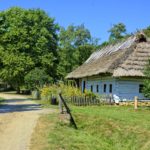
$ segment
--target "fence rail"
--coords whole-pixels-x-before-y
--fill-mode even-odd
[[[69,102],[74,105],[79,106],[86,106],[93,105],[108,104],[114,104],[114,102],[112,98],[112,96],[105,95],[107,96],[104,96],[100,98],[90,97],[88,97],[84,96],[86,97],[73,96],[69,98],[64,98],[67,100],[68,104]]]
[[[136,96],[135,95],[134,102],[134,109],[138,109],[138,106],[150,106],[150,99],[140,99]]]
[[[138,102],[150,102],[150,99],[139,99],[138,97]]]

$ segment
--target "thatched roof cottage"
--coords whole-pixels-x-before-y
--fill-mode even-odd
[[[143,98],[142,89],[143,85],[142,82],[144,78],[144,76],[143,71],[150,57],[150,41],[146,38],[144,34],[140,33],[130,37],[126,40],[121,42],[114,45],[110,45],[95,52],[87,59],[85,63],[80,66],[72,72],[68,74],[66,78],[69,79],[73,79],[77,81],[83,92],[86,89],[90,90],[96,93],[103,94],[113,94],[117,95],[120,99],[125,99],[129,100],[133,99],[134,96],[139,96],[137,97]]]

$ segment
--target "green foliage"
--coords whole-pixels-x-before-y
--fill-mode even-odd
[[[38,68],[36,68],[32,70],[26,75],[24,81],[25,79],[25,83],[27,87],[27,88],[33,90],[43,86],[45,84],[51,81],[53,79],[50,79],[50,78],[47,73],[46,73],[44,69]]]
[[[80,65],[85,62],[85,61],[95,49],[97,45],[97,39],[94,39],[92,38],[89,30],[85,28],[83,24],[82,24],[78,26],[69,25],[67,29],[63,28],[61,28],[59,36],[60,42],[59,40],[59,45],[58,56],[60,61],[57,69],[57,74],[58,72],[59,78],[63,79],[66,75],[66,74],[70,72],[74,69]]]
[[[150,98],[150,79],[146,79],[145,81],[144,79],[144,84],[143,91],[142,91],[145,97],[146,97]]]
[[[86,43],[90,43],[91,41],[91,35],[89,30],[85,28],[86,27],[82,24],[78,26],[71,25],[69,26],[68,27],[65,31],[65,28],[61,28],[59,38],[60,36],[60,46],[63,47],[70,46],[70,45],[74,47],[79,47],[77,46],[84,45]]]
[[[70,84],[59,83],[58,85],[53,84],[48,86],[43,87],[45,88],[40,89],[41,92],[41,96],[42,100],[47,101],[49,101],[50,100],[52,96],[58,97],[58,93],[61,92],[63,97],[67,100],[68,103],[72,97],[89,98],[92,99],[90,98],[95,98],[100,101],[103,102],[103,95],[96,94],[88,90],[85,90],[85,91],[83,94],[80,89],[75,87]]]
[[[142,93],[143,91],[144,96],[150,98],[150,61],[149,59],[147,66],[145,68],[144,73],[147,79],[144,80],[144,87]]]
[[[117,43],[125,40],[132,35],[128,33],[126,33],[126,26],[122,23],[117,23],[119,24],[114,24],[110,30],[107,31],[110,33],[109,39],[108,41],[104,41],[101,45],[98,46],[99,49],[101,49],[109,45],[113,45]]]
[[[117,23],[119,24],[114,24],[112,28],[108,31],[110,34],[109,41],[113,41],[122,39],[125,35],[126,33],[126,26],[122,23]]]
[[[45,87],[41,89],[41,97],[44,99],[49,99],[50,96],[55,95],[53,96],[58,96],[58,94],[61,90],[61,92],[63,95],[63,96],[68,98],[72,96],[84,96],[84,95],[81,91],[81,90],[75,87],[70,85],[66,85],[62,83],[58,84],[60,85],[55,85],[55,84],[48,86]]]
[[[85,44],[87,45],[82,45],[77,48],[74,57],[75,55],[77,66],[81,65],[88,59],[92,52],[93,53],[95,50],[96,48],[97,47],[89,44]]]
[[[60,85],[55,85],[55,84],[48,86],[45,87],[41,89],[41,96],[45,97],[49,97],[51,95],[58,95],[59,91],[60,93],[60,90],[64,97],[65,97],[69,98],[73,96],[79,96],[83,97],[81,96],[85,97],[85,96],[89,97],[93,96],[91,97],[96,97],[96,96],[93,92],[86,90],[85,89],[85,93],[82,93],[80,89],[75,87],[71,85],[66,85],[62,83],[58,84]]]
[[[60,91],[62,92],[63,96],[69,98],[73,96],[84,96],[84,95],[79,88],[77,88],[71,85],[60,84]]]
[[[100,49],[109,45],[110,43],[107,41],[103,42],[99,47],[99,49]]]
[[[30,72],[30,71],[36,67],[40,67],[44,68],[51,77],[55,77],[55,70],[57,55],[57,51],[56,53],[58,39],[57,36],[58,25],[54,23],[54,19],[49,17],[45,12],[39,9],[31,9],[27,10],[20,8],[14,7],[4,11],[0,12],[0,50],[0,78],[12,85],[18,87],[24,83],[24,76]]]
[[[143,30],[146,36],[149,37],[150,37],[150,26],[147,27],[147,28]]]
[[[95,98],[96,96],[97,95],[89,90],[86,90],[85,88],[85,93],[84,91],[85,96],[91,98],[91,97]]]
[[[58,86],[54,84],[49,86],[45,86],[45,87],[40,89],[41,94],[41,98],[44,100],[50,100],[52,96],[58,97],[57,96],[59,91],[58,90]]]

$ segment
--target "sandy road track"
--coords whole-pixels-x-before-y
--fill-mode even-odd
[[[29,148],[31,135],[38,119],[40,115],[44,113],[48,113],[53,112],[53,110],[47,109],[41,109],[41,107],[33,101],[28,99],[27,98],[27,97],[19,95],[15,95],[6,93],[0,93],[0,97],[4,97],[6,99],[5,103],[1,106],[0,107],[0,150],[28,150]]]

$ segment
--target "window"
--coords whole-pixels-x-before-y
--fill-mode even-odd
[[[110,84],[109,87],[109,93],[112,93],[112,84]]]
[[[99,85],[97,85],[96,88],[97,94],[99,91]]]
[[[93,92],[93,85],[91,85],[91,92]]]
[[[143,87],[144,87],[143,84],[140,84],[139,87],[139,93],[142,93]]]
[[[83,92],[85,92],[86,83],[87,82],[83,81]]]
[[[104,84],[103,91],[105,94],[106,92],[106,84]]]

